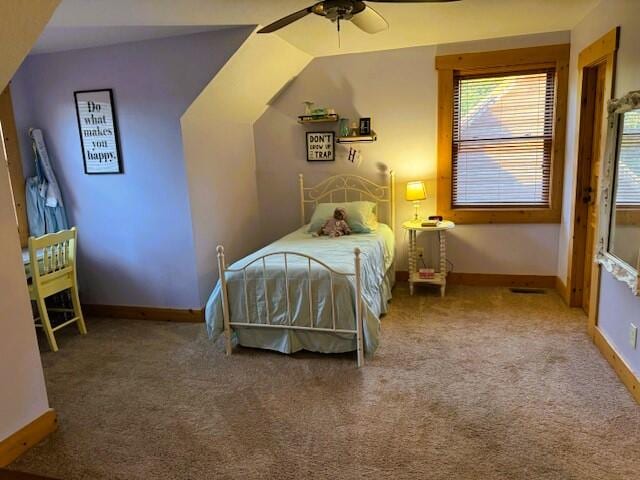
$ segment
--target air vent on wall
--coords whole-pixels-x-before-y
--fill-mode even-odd
[[[511,288],[509,289],[512,293],[521,294],[547,294],[546,290],[538,288]]]

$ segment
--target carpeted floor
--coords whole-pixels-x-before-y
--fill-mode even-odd
[[[89,319],[89,335],[81,338],[71,328],[60,333],[60,353],[42,352],[51,405],[59,412],[60,430],[15,463],[10,468],[66,479],[359,478],[482,479],[638,479],[640,474],[640,408],[584,333],[586,319],[580,311],[567,309],[553,291],[545,295],[523,295],[496,288],[450,287],[444,300],[425,290],[411,298],[403,286],[396,289],[390,314],[382,320],[382,344],[374,359],[358,370],[352,355],[278,354],[259,350],[237,349],[229,359],[224,357],[222,344],[213,345],[206,338],[202,325],[142,321]]]

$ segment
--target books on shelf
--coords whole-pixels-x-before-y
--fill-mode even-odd
[[[336,122],[339,120],[339,116],[333,112],[333,114],[329,113],[330,114],[315,115],[309,114],[311,115],[302,115],[298,116],[298,123],[308,123],[331,122]]]
[[[346,143],[369,143],[377,141],[377,135],[372,131],[370,135],[344,136],[337,137],[336,142],[345,144]]]

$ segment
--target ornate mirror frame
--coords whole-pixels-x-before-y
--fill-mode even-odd
[[[640,295],[638,270],[640,265],[632,266],[609,252],[609,246],[612,210],[615,206],[615,185],[618,155],[621,136],[620,130],[622,114],[631,110],[640,109],[640,90],[630,92],[626,95],[618,99],[610,100],[608,104],[607,140],[605,154],[602,167],[598,235],[596,256],[595,260],[600,264],[617,279],[627,284],[635,295]]]

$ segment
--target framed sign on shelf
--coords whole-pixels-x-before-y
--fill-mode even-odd
[[[123,173],[117,122],[112,90],[108,89],[79,91],[74,92],[76,112],[84,162],[84,169],[86,174],[112,174]]]
[[[331,131],[329,132],[306,132],[307,161],[335,161],[335,132]]]

